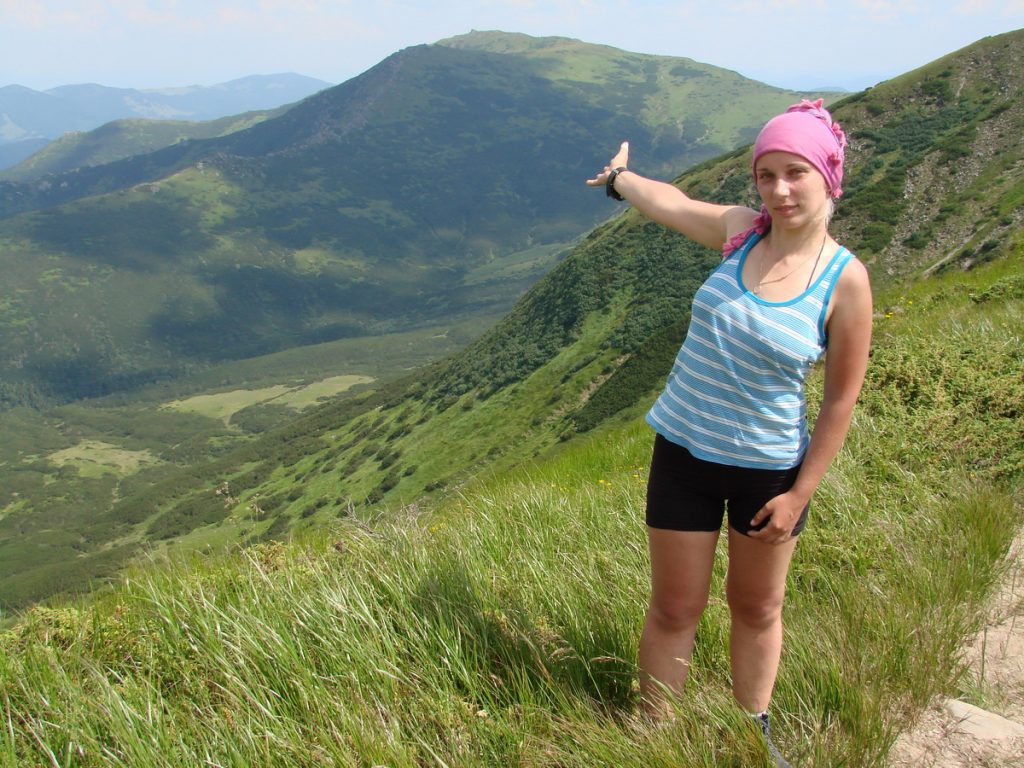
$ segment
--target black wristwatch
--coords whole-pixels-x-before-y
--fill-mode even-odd
[[[629,170],[625,167],[621,166],[614,169],[610,172],[606,181],[606,195],[618,201],[623,201],[624,197],[617,192],[613,184],[620,173]]]

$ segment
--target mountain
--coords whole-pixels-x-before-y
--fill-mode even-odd
[[[201,139],[223,136],[245,128],[283,112],[288,107],[280,107],[273,110],[250,112],[207,121],[180,121],[145,119],[123,119],[110,122],[90,131],[67,133],[55,140],[28,140],[0,147],[0,158],[7,149],[13,159],[8,168],[0,172],[0,181],[23,182],[37,180],[45,176],[65,173],[87,167],[103,165],[134,156],[149,153],[175,144]]]
[[[501,322],[463,352],[365,398],[319,409],[245,450],[247,462],[266,449],[265,463],[236,475],[222,461],[216,477],[229,478],[240,499],[248,489],[266,499],[283,499],[273,523],[305,504],[328,498],[328,505],[410,501],[440,482],[455,483],[485,463],[513,465],[580,431],[588,431],[633,408],[661,385],[681,339],[691,295],[720,257],[628,212],[593,230],[554,270],[537,283]],[[840,239],[867,261],[879,300],[879,318],[908,311],[906,302],[887,298],[923,279],[956,282],[956,276],[990,263],[1001,266],[988,278],[1010,297],[1021,297],[1020,269],[1024,255],[1024,168],[1018,137],[1024,127],[1020,72],[1024,70],[1024,32],[991,38],[836,105],[834,113],[851,139],[845,194],[834,226]],[[686,172],[675,182],[692,194],[712,201],[733,202],[748,194],[750,149],[741,149]],[[979,444],[976,466],[1003,475],[1018,471],[1022,454],[994,455]],[[285,502],[282,496],[299,486],[302,494]],[[892,185],[900,188],[900,200],[890,197]]]
[[[49,144],[49,139],[26,139],[0,145],[0,169],[14,167],[45,147]],[[0,170],[0,176],[4,173]]]
[[[55,409],[45,427],[33,426],[26,408],[3,415],[4,432],[20,438],[38,429],[34,442],[0,455],[0,486],[13,489],[0,513],[0,596],[14,605],[88,582],[142,551],[197,549],[240,541],[252,544],[344,518],[368,519],[387,506],[422,505],[478,476],[529,463],[586,433],[634,423],[662,384],[686,328],[689,299],[720,257],[626,211],[592,230],[492,328],[458,353],[397,379],[298,413],[285,410],[268,396],[223,418],[179,422],[169,413],[172,403],[129,412],[104,403]],[[955,456],[964,457],[972,482],[1001,482],[1018,477],[1024,465],[1019,335],[1024,263],[1024,170],[1018,138],[1024,125],[1019,73],[1024,70],[1024,32],[989,39],[834,105],[850,140],[848,175],[835,226],[838,238],[868,262],[876,292],[876,341],[866,399],[873,414],[899,413],[900,453],[868,468],[879,483],[901,463],[939,474]],[[691,193],[713,201],[734,202],[749,196],[750,148],[740,148],[685,172],[675,182]],[[246,392],[226,377],[218,397],[242,402]],[[904,342],[892,338],[890,327],[940,334]],[[617,209],[599,192],[585,190],[608,213]],[[860,449],[875,451],[870,433]]]
[[[418,46],[399,52],[357,78],[308,98],[282,114],[218,138],[183,141],[151,153],[18,183],[0,182],[0,260],[8,277],[1,291],[11,332],[3,335],[0,401],[25,402],[29,390],[60,401],[121,391],[217,363],[343,338],[408,330],[455,319],[504,313],[572,240],[607,214],[603,202],[581,185],[624,135],[644,147],[636,161],[653,170],[686,167],[748,139],[762,119],[798,98],[797,94],[764,86],[724,70],[698,69],[685,60],[626,53],[556,38],[538,41],[539,54],[494,53],[465,46],[446,44]],[[713,93],[729,95],[728,106],[710,110]]]
[[[323,81],[291,73],[247,77],[215,85],[145,90],[115,88],[94,84],[66,85],[40,92],[18,85],[0,86],[0,145],[34,139],[54,139],[68,132],[90,130],[113,120],[129,118],[192,120],[210,120],[245,112],[271,109],[300,100],[330,85]]]

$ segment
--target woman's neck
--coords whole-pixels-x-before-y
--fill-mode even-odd
[[[792,255],[805,254],[810,251],[817,251],[828,236],[827,226],[824,221],[810,226],[797,229],[785,229],[773,225],[767,236],[772,254],[780,260]]]

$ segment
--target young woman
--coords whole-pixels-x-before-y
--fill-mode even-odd
[[[782,608],[787,573],[797,537],[807,521],[810,499],[845,439],[866,369],[872,321],[872,300],[866,268],[828,234],[834,199],[840,197],[846,137],[821,103],[804,101],[766,123],[753,146],[753,178],[763,204],[760,211],[692,200],[676,187],[628,171],[628,143],[624,143],[606,168],[587,183],[627,201],[647,217],[712,248],[723,248],[725,259],[694,296],[690,326],[666,387],[646,418],[657,433],[646,496],[652,591],[640,644],[641,691],[645,709],[656,718],[668,713],[665,692],[680,694],[686,679],[697,626],[707,601],[715,551],[725,509],[729,519],[727,595],[731,616],[731,658],[734,695],[742,707],[758,718],[768,738],[767,714],[782,647]],[[824,396],[812,435],[808,434],[804,390],[805,377],[823,354],[825,358]],[[767,740],[780,766],[785,764]]]

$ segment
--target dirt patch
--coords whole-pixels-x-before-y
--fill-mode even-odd
[[[965,650],[965,657],[969,664],[967,684],[972,690],[971,703],[982,707],[986,712],[966,714],[964,707],[957,702],[939,700],[926,710],[913,728],[899,737],[890,756],[889,768],[1024,768],[1024,535],[1020,535],[1011,548],[1007,572],[994,597],[987,626],[976,636]]]

